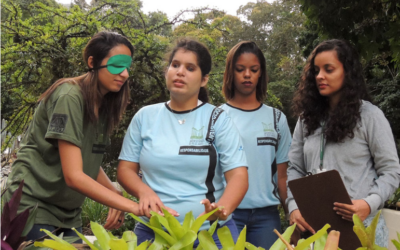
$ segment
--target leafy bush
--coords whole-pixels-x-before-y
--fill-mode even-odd
[[[93,235],[90,225],[91,222],[95,222],[99,224],[105,224],[107,218],[108,212],[108,207],[101,204],[90,199],[91,198],[86,198],[82,206],[82,216],[81,214],[82,222],[82,230],[83,234],[88,235]],[[126,213],[125,218],[123,225],[119,228],[111,231],[114,235],[122,236],[124,231],[131,230],[135,227],[135,221],[130,215],[129,217]],[[137,199],[129,194],[125,191],[123,191],[123,196],[134,201],[137,201]]]

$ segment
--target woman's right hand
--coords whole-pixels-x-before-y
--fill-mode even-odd
[[[176,211],[172,209],[165,206],[155,192],[149,188],[146,190],[144,190],[140,193],[139,198],[139,213],[144,215],[149,218],[151,217],[150,211],[153,211],[159,213],[159,214],[164,216],[164,215],[161,208],[163,208],[169,212],[172,216],[178,217],[179,215]]]
[[[290,214],[290,225],[294,224],[295,223],[297,224],[297,228],[301,230],[301,232],[309,231],[314,234],[315,234],[315,230],[308,224],[302,216],[299,210],[297,209]]]

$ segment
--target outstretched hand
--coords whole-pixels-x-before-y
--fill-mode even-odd
[[[119,210],[113,208],[109,208],[109,210],[105,225],[104,226],[105,229],[108,230],[117,229],[124,223],[125,213]]]
[[[205,211],[198,216],[201,216],[212,211],[218,207],[220,209],[213,214],[206,219],[212,221],[219,219],[217,220],[225,220],[227,219],[229,215],[227,211],[223,206],[219,206],[215,203],[211,203],[208,199],[203,199],[200,203],[204,205],[205,209]]]
[[[308,224],[302,216],[299,210],[297,209],[290,214],[290,225],[294,224],[295,223],[297,224],[297,228],[301,230],[301,232],[309,231],[314,234],[315,234],[315,230]]]
[[[349,221],[353,221],[353,214],[357,214],[362,221],[364,221],[368,216],[371,212],[371,211],[370,207],[366,201],[361,199],[362,200],[352,200],[353,205],[335,202],[334,204],[334,208],[332,208],[336,211],[338,215],[342,216],[342,218]]]
[[[178,218],[179,214],[179,213],[172,209],[168,207],[166,207],[155,192],[149,189],[148,193],[144,194],[143,193],[140,195],[139,206],[139,213],[144,215],[149,218],[151,217],[150,211],[153,211],[160,214],[160,215],[164,216],[163,211],[162,213],[162,208],[166,210],[172,215]]]

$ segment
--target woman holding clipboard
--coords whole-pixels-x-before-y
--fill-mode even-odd
[[[338,171],[351,198],[353,205],[334,203],[332,207],[343,219],[351,221],[353,214],[357,214],[363,221],[365,225],[369,225],[377,211],[382,208],[384,203],[399,185],[400,179],[400,167],[393,136],[390,126],[382,111],[371,103],[363,75],[363,70],[356,51],[349,43],[341,40],[328,40],[318,45],[310,55],[298,88],[294,97],[294,110],[299,119],[295,129],[289,155],[288,181],[303,177],[309,172],[314,173],[333,169]],[[304,219],[298,209],[289,188],[287,203],[290,215],[290,224],[297,223],[298,229],[314,233],[318,228],[313,229]],[[385,248],[388,244],[388,232],[383,217],[380,218],[376,232],[376,244]]]

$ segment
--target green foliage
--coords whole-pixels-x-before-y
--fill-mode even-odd
[[[398,31],[400,27],[400,21],[399,17],[400,9],[400,5],[398,1],[394,0],[358,1],[349,1],[345,2],[341,1],[334,2],[328,1],[306,0],[300,0],[302,5],[302,9],[311,22],[315,24],[320,35],[325,35],[325,37],[340,38],[346,39],[354,42],[363,56],[368,60],[372,59],[374,55],[384,52],[389,52],[391,57],[390,61],[400,67],[400,47],[399,41],[400,35]],[[334,16],[337,18],[330,18]]]
[[[369,226],[366,229],[360,218],[355,214],[353,216],[354,227],[353,228],[354,231],[358,237],[362,245],[363,246],[357,249],[358,250],[377,250],[386,249],[375,244],[375,233],[381,212],[382,211],[379,211],[374,218]]]
[[[400,31],[400,4],[398,0],[349,1],[305,0],[297,0],[301,5],[301,9],[308,18],[305,23],[306,30],[302,32],[299,42],[302,47],[304,52],[304,56],[308,56],[314,47],[320,42],[326,39],[344,39],[349,41],[355,45],[363,60],[367,82],[376,103],[382,110],[390,122],[396,141],[400,139],[400,112],[398,104],[399,100],[400,70]]]
[[[163,209],[164,216],[154,212],[151,212],[152,216],[149,223],[144,222],[138,217],[132,214],[130,214],[134,219],[153,230],[156,236],[153,244],[160,246],[170,247],[170,249],[174,249],[193,250],[193,244],[197,237],[197,233],[202,225],[209,216],[216,212],[219,208],[214,209],[214,210],[195,219],[191,211],[185,215],[184,223],[180,225],[179,221],[167,211],[168,210]],[[167,232],[164,231],[163,227],[165,228]]]
[[[393,238],[392,242],[395,246],[397,250],[400,250],[400,233],[397,232],[397,235],[398,241],[394,239]]]
[[[187,213],[182,225],[170,214],[165,210],[163,210],[164,216],[153,212],[148,224],[134,215],[129,213],[134,219],[152,229],[155,234],[155,239],[151,244],[146,241],[137,247],[137,236],[131,231],[124,232],[121,239],[108,232],[99,223],[91,222],[91,228],[97,238],[92,245],[83,235],[75,230],[78,236],[92,249],[96,249],[100,250],[105,249],[139,249],[158,250],[171,249],[176,250],[180,249],[187,250],[192,250],[194,242],[198,236],[199,241],[199,245],[195,250],[209,250],[218,249],[212,237],[216,229],[217,221],[212,225],[208,231],[202,231],[198,233],[200,227],[208,217],[218,210],[218,208],[195,219],[192,212]],[[382,250],[387,249],[375,245],[375,231],[380,215],[380,211],[374,218],[370,226],[366,228],[357,215],[353,215],[354,230],[363,246],[357,250]],[[236,245],[228,228],[225,226],[217,230],[218,237],[224,250],[259,250],[263,249],[246,242],[246,227],[241,231],[236,243]],[[301,239],[294,250],[308,250],[310,245],[314,242],[314,249],[321,250],[326,246],[328,235],[327,231],[330,227],[329,223],[313,235],[307,239]],[[56,237],[46,230],[42,230],[54,240],[46,240],[42,242],[35,242],[34,246],[43,247],[48,247],[52,249],[77,249],[60,237]],[[296,223],[289,227],[271,247],[270,250],[285,250],[296,227]],[[393,242],[398,249],[399,243],[394,239]],[[399,242],[400,240],[400,234],[398,233]]]
[[[81,214],[82,222],[82,231],[87,235],[92,235],[93,233],[91,230],[90,223],[95,222],[99,224],[105,224],[107,219],[108,213],[109,208],[106,206],[92,200],[88,198],[86,198],[82,206],[82,216]],[[135,221],[130,215],[129,217],[126,213],[124,222],[119,229],[115,229],[110,232],[115,235],[122,236],[124,232],[131,229],[135,227]],[[124,197],[132,200],[137,201],[137,199],[129,194],[125,191],[122,192]]]
[[[78,236],[93,250],[143,250],[148,249],[149,242],[144,242],[138,246],[136,236],[133,232],[129,231],[125,231],[121,239],[119,239],[110,233],[112,232],[108,232],[99,224],[91,221],[91,228],[95,235],[96,239],[93,244],[83,235],[74,229]],[[36,247],[41,247],[53,249],[66,250],[76,250],[76,248],[67,241],[61,238],[57,237],[50,232],[46,230],[42,229],[52,240],[45,239],[43,242],[35,242],[34,245]]]

